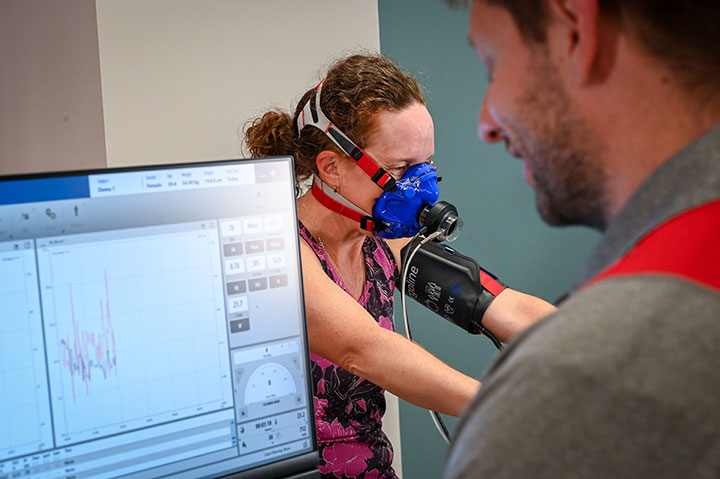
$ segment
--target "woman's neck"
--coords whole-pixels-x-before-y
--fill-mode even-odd
[[[300,220],[319,244],[324,251],[349,293],[357,300],[361,297],[366,279],[366,275],[364,266],[365,260],[362,248],[365,239],[370,233],[362,230],[356,222],[328,209],[321,204],[309,193],[298,199],[298,213]]]
[[[361,244],[370,233],[361,229],[358,223],[325,207],[308,192],[302,197],[298,199],[298,213],[300,220],[318,242],[322,242],[324,248],[343,252],[352,247]]]

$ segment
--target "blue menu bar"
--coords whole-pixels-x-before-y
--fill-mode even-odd
[[[43,178],[0,182],[0,205],[5,205],[71,199],[84,198],[90,198],[89,183],[87,176],[78,176],[74,177]]]

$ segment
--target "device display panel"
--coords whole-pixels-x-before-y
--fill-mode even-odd
[[[23,477],[51,478],[270,477],[312,468],[317,460],[301,280],[292,158],[286,157],[17,176],[0,178],[0,374],[0,478]]]

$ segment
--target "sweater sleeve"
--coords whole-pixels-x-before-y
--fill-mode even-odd
[[[676,278],[652,276],[607,280],[569,299],[558,311],[519,336],[491,368],[478,395],[464,413],[458,425],[445,470],[445,478],[588,478],[651,477],[655,478],[718,477],[720,460],[713,450],[718,444],[720,435],[715,429],[720,420],[720,329],[715,325],[720,305],[720,294]]]

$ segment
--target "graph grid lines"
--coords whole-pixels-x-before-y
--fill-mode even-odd
[[[124,432],[227,407],[232,401],[223,301],[223,288],[216,230],[193,231],[150,235],[103,241],[92,241],[39,248],[39,259],[55,428],[55,438],[58,445]]]

